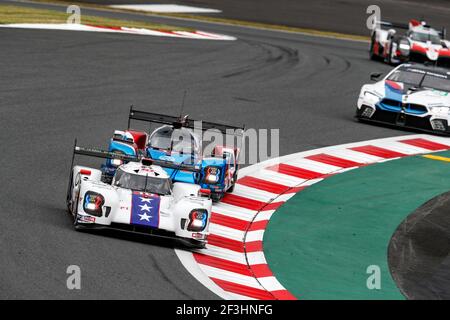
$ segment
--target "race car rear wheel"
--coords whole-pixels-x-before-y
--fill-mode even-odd
[[[389,50],[388,54],[386,58],[386,62],[390,65],[395,65],[393,58],[394,58],[394,53],[395,53],[393,49],[394,47],[398,48],[398,40],[397,38],[393,38],[390,44]]]
[[[400,44],[402,40],[402,38],[398,36],[394,36],[391,41],[389,50],[388,55],[386,58],[388,64],[393,65],[397,65],[400,58],[395,56]],[[394,57],[397,61],[395,63],[394,61]],[[394,48],[395,46],[395,50]]]
[[[375,35],[374,33],[373,36],[371,38],[371,42],[369,52],[369,57],[371,60],[378,61],[380,60],[380,58],[377,51],[376,53],[375,50],[375,44],[376,40]]]
[[[232,193],[234,190],[236,182],[238,178],[238,167],[236,167],[236,170],[233,175],[233,182],[231,186],[227,191],[227,192]]]
[[[78,195],[75,201],[73,208],[74,209],[72,213],[73,219],[73,225],[75,230],[80,230],[80,226],[78,222],[78,209],[79,199],[79,195]]]
[[[377,58],[377,57],[374,51],[374,39],[372,36],[371,43],[369,51],[369,58],[372,60],[376,60]]]
[[[72,171],[70,176],[68,189],[67,192],[66,199],[67,211],[72,214],[72,200],[73,184],[73,171]]]
[[[222,199],[224,195],[224,193],[220,192],[221,193],[217,192],[213,192],[211,195],[211,199],[215,202],[220,202]]]
[[[387,64],[392,65],[392,43],[391,43],[388,54],[387,55],[385,60]]]

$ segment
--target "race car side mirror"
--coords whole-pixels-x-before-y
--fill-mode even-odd
[[[379,80],[380,76],[381,78],[382,73],[372,73],[370,74],[370,78],[372,81],[376,81]]]

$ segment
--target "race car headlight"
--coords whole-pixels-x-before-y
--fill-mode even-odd
[[[429,109],[431,113],[435,113],[436,115],[436,113],[445,114],[449,113],[449,109],[446,107],[442,105],[443,106],[433,106],[429,107]]]
[[[208,216],[208,211],[205,209],[195,209],[190,212],[189,217],[189,223],[187,229],[188,231],[193,232],[199,232],[203,231],[206,227]]]
[[[118,167],[123,164],[123,161],[120,159],[112,159],[111,162],[112,165]]]
[[[447,129],[447,121],[446,121],[442,119],[435,119],[431,121],[431,125],[433,130],[442,131],[446,131]]]
[[[219,183],[221,170],[217,167],[211,166],[209,166],[205,168],[204,183],[210,184],[214,184]]]
[[[430,112],[435,113],[439,112],[440,107],[434,107],[436,106],[432,107],[429,107]]]
[[[365,91],[364,93],[364,97],[370,102],[376,103],[377,102],[382,98],[380,97],[374,93],[373,92]]]
[[[410,50],[410,45],[406,43],[400,43],[399,45],[399,49],[404,52],[409,52]]]
[[[87,191],[84,197],[83,206],[84,211],[89,214],[94,216],[101,217],[102,215],[102,209],[105,201],[104,197],[100,194],[95,192],[89,191]]]
[[[124,161],[121,159],[115,158],[111,158],[109,161],[109,162],[112,167],[116,167],[116,168],[124,164]],[[125,153],[123,151],[114,149],[114,150],[110,151],[112,152],[119,155],[125,155]]]

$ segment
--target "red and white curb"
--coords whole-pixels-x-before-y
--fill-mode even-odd
[[[180,31],[160,30],[140,28],[117,27],[101,26],[78,24],[70,24],[66,23],[58,24],[45,24],[37,23],[35,24],[26,23],[22,24],[0,24],[0,28],[10,28],[31,29],[52,30],[75,31],[98,32],[120,33],[125,34],[145,35],[150,36],[170,37],[190,39],[207,40],[213,40],[232,41],[237,39],[231,36],[201,31],[197,30],[192,32],[188,31]]]
[[[191,252],[175,249],[176,253],[182,263],[193,276],[209,289],[224,299],[262,299],[266,300],[285,299],[296,299],[273,275],[266,261],[263,251],[263,235],[272,214],[285,202],[301,190],[330,176],[364,166],[414,155],[450,150],[450,138],[426,135],[409,135],[404,136],[366,141],[329,147],[284,156],[241,169],[238,182],[233,193],[225,196],[222,201],[213,206],[210,225],[210,234],[206,248],[195,252]]]

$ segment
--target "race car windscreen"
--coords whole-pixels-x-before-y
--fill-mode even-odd
[[[152,135],[150,139],[149,144],[150,147],[165,150],[169,150],[171,146],[171,140],[172,130],[168,127],[164,127],[159,129]]]
[[[392,81],[399,82],[409,85],[411,87],[420,87],[438,90],[441,91],[450,92],[450,76],[448,75],[417,69],[410,68],[406,70],[404,69],[399,69],[393,72],[387,79]]]
[[[420,42],[426,42],[430,41],[432,44],[436,44],[437,45],[441,43],[441,40],[439,36],[434,34],[419,32],[413,32],[410,37],[411,37],[412,40]]]
[[[163,127],[156,130],[150,139],[149,144],[150,148],[155,148],[163,150],[169,150],[173,151],[187,154],[191,154],[195,152],[195,142],[193,137],[189,130],[185,128],[179,129],[175,129],[168,127]]]
[[[152,177],[141,175],[133,174],[126,172],[119,168],[116,172],[115,178],[113,183],[115,186],[136,191],[139,191],[163,195],[167,195],[171,193],[171,184],[170,179],[166,178],[162,178]]]
[[[431,75],[425,75],[425,76],[422,82],[422,87],[434,89],[441,91],[450,92],[450,79],[448,78],[438,77]]]
[[[388,80],[399,82],[413,86],[419,86],[422,80],[423,76],[423,74],[414,72],[407,71],[399,69],[395,71],[388,77]]]

